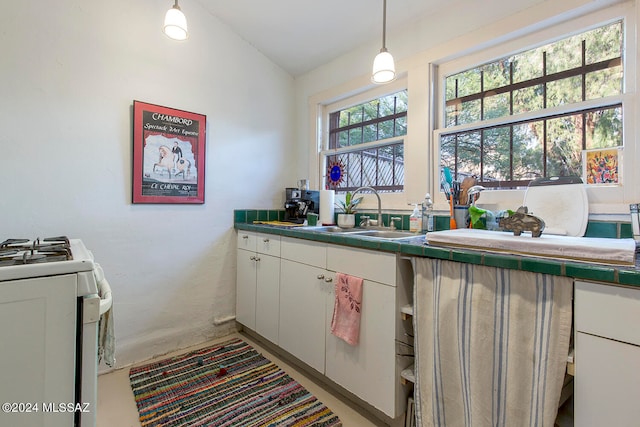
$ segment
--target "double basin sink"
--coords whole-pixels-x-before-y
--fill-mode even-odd
[[[407,231],[375,228],[341,228],[337,226],[308,226],[300,228],[303,230],[324,233],[333,233],[347,235],[356,237],[363,236],[387,240],[399,240],[415,238],[421,236]]]

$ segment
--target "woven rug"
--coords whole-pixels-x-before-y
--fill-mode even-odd
[[[143,366],[131,368],[129,378],[136,401],[142,426],[296,426],[342,426],[341,420],[336,415],[296,381],[242,340],[236,338],[220,344],[175,357],[169,358]]]

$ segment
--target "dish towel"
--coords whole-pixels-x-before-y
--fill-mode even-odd
[[[113,313],[113,302],[108,310],[101,315],[98,324],[98,363],[104,360],[105,364],[110,367],[115,366],[115,339]],[[111,289],[104,276],[104,272],[99,264],[95,263],[94,273],[99,290],[99,296],[103,299],[112,298]]]
[[[571,331],[573,283],[571,278],[544,274],[422,258],[415,261],[414,314],[416,361],[416,402],[417,426],[489,426],[500,427],[517,426],[554,426],[565,373]]]
[[[112,367],[115,365],[115,340],[113,316],[113,306],[101,315],[99,322],[98,351],[98,362],[103,360],[107,366]]]
[[[361,310],[363,287],[363,279],[341,273],[337,273],[335,283],[335,302],[331,325],[331,333],[352,345],[357,345],[359,341],[359,335],[361,316]]]

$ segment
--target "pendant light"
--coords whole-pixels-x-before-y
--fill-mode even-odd
[[[170,38],[176,40],[184,40],[188,38],[187,20],[185,16],[178,5],[178,0],[175,0],[175,3],[172,8],[167,11],[164,22],[164,33]]]
[[[373,83],[382,84],[390,82],[395,79],[395,69],[394,60],[391,54],[386,50],[386,0],[383,0],[383,20],[382,43],[382,47],[379,54],[374,58],[372,75],[371,79]]]

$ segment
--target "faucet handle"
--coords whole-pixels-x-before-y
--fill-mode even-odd
[[[363,215],[359,218],[361,218],[361,221],[359,225],[361,227],[368,227],[370,224],[370,216]]]
[[[392,230],[396,230],[395,221],[400,221],[403,219],[400,217],[391,217],[389,226]]]

